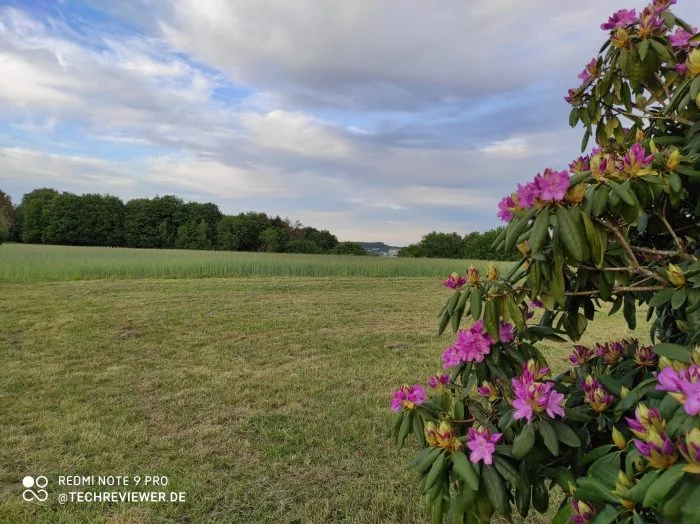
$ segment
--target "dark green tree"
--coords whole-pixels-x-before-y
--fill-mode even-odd
[[[59,194],[56,190],[47,188],[40,188],[32,191],[24,195],[20,204],[17,210],[17,216],[21,240],[25,243],[41,243],[43,231],[45,225],[43,217],[44,215],[43,210],[46,205]]]
[[[322,248],[312,241],[307,239],[295,239],[287,242],[285,246],[285,252],[294,253],[319,254],[323,252]]]
[[[7,194],[0,190],[0,243],[4,242],[11,238],[16,228],[15,210],[10,198]]]

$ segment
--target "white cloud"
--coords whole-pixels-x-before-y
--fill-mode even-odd
[[[340,136],[341,130],[333,125],[310,117],[300,112],[291,112],[276,110],[263,114],[247,113],[240,115],[239,121],[247,132],[248,137],[261,147],[285,150],[305,156],[320,158],[349,158],[353,153],[353,149],[349,141]]]

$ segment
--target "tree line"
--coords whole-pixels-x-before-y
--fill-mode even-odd
[[[420,242],[413,244],[401,249],[398,254],[401,257],[420,257],[439,258],[513,261],[519,259],[517,252],[507,253],[493,250],[491,246],[496,238],[503,228],[499,227],[485,232],[472,232],[462,236],[455,232],[449,233],[432,232],[425,235]]]
[[[319,230],[278,216],[272,217],[264,213],[252,212],[224,215],[214,203],[185,202],[176,196],[169,195],[152,198],[136,198],[125,203],[115,196],[95,194],[78,195],[42,187],[25,194],[18,206],[13,205],[8,195],[0,190],[0,243],[5,240],[25,243],[94,246],[212,250],[253,251],[366,255],[366,251],[355,242],[339,242],[336,236],[326,230]]]

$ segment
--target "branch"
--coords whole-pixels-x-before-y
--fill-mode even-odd
[[[688,261],[695,261],[698,259],[696,257],[687,253],[683,251],[661,250],[650,248],[643,247],[639,246],[631,246],[633,250],[637,251],[641,253],[671,257],[678,257]]]
[[[659,291],[667,288],[668,286],[618,286],[613,288],[611,293],[640,292],[650,292]],[[565,296],[599,296],[599,290],[590,290],[592,291],[565,292]]]
[[[671,236],[679,251],[684,252],[684,247],[671,226],[663,213],[657,213],[657,216],[668,230]]]
[[[595,219],[612,232],[627,254],[628,261],[631,265],[635,273],[642,274],[665,284],[667,281],[659,275],[640,265],[635,255],[634,254],[630,245],[617,227],[602,219]]]

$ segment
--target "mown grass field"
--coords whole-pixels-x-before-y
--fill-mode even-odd
[[[307,276],[318,277],[341,276],[383,277],[444,277],[452,271],[466,271],[465,262],[446,259],[428,259],[323,255],[169,250],[5,244],[0,247],[0,282],[20,282],[113,279],[235,277],[264,276]],[[474,266],[486,269],[487,262],[475,261]],[[508,267],[507,263],[500,263],[501,267]]]
[[[424,523],[417,484],[404,466],[416,447],[397,451],[385,437],[391,418],[388,408],[391,391],[399,384],[421,382],[440,369],[439,355],[451,336],[436,337],[436,315],[447,293],[436,278],[298,277],[279,276],[242,278],[134,279],[0,284],[0,522],[20,523],[89,522],[129,523],[152,522],[291,522]],[[168,490],[186,492],[186,503],[58,504],[57,495],[79,488],[56,487],[57,475],[111,475],[165,475],[170,479]],[[22,501],[21,479],[26,475],[47,475],[50,499],[43,504]],[[620,318],[603,316],[591,328],[585,340],[617,338],[629,334]],[[542,346],[554,367],[561,368],[568,345],[550,343]],[[547,522],[547,517],[534,517],[531,522]]]

